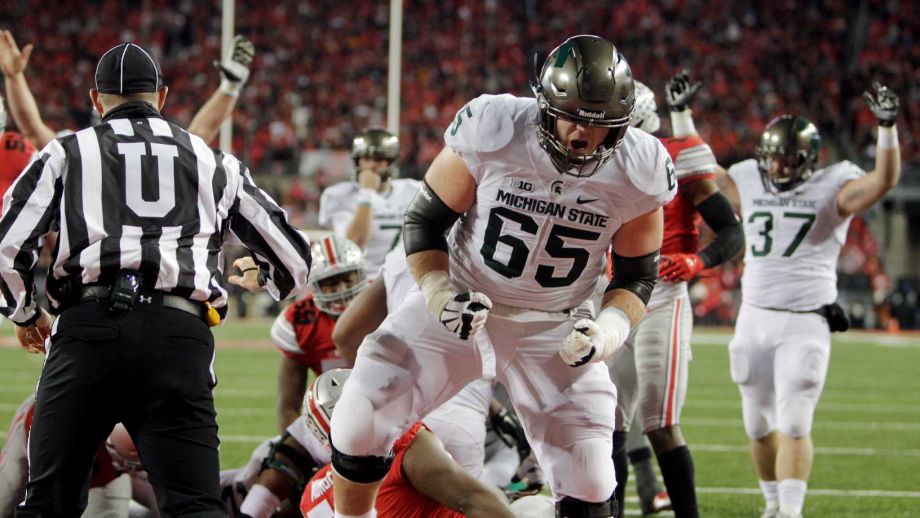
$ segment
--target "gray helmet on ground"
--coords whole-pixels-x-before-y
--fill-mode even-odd
[[[397,136],[384,128],[372,127],[363,130],[355,136],[352,142],[351,154],[357,171],[361,158],[372,158],[380,160],[388,160],[390,164],[384,179],[391,176],[396,176],[395,164],[399,157],[399,141]]]
[[[784,115],[774,119],[767,125],[755,150],[759,172],[765,189],[770,192],[784,192],[793,189],[808,180],[814,172],[820,149],[820,136],[814,124],[805,118],[788,115]]]
[[[628,127],[635,100],[634,83],[628,63],[612,43],[600,37],[592,35],[579,35],[570,38],[550,53],[543,66],[534,88],[541,116],[539,142],[549,153],[556,168],[562,173],[580,177],[592,175],[615,154]],[[558,118],[590,126],[609,128],[609,134],[601,145],[591,153],[581,154],[569,149],[558,140],[556,130]]]
[[[318,376],[310,386],[304,398],[302,413],[304,415],[307,427],[323,446],[329,446],[331,429],[330,430],[331,417],[335,406],[341,396],[344,385],[351,373],[351,369],[331,369]]]

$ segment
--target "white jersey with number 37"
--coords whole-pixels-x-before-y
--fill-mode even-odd
[[[733,165],[728,172],[737,187],[741,203],[746,243],[744,259],[745,267],[742,279],[742,294],[744,302],[758,307],[802,311],[812,310],[835,301],[837,296],[836,279],[836,265],[852,216],[840,217],[836,198],[845,184],[865,174],[863,170],[849,161],[840,162],[816,171],[808,181],[788,193],[774,194],[764,188],[755,160],[750,159]]]
[[[672,199],[676,192],[677,182],[669,154],[658,139],[638,129],[629,128],[617,153],[592,176],[583,178],[560,174],[538,141],[539,111],[535,99],[506,95],[482,95],[463,106],[445,133],[445,143],[462,157],[477,184],[475,203],[455,227],[450,236],[451,276],[456,288],[484,292],[495,302],[517,307],[547,311],[560,311],[574,307],[590,298],[602,269],[602,260],[614,234],[626,222],[660,207]]]

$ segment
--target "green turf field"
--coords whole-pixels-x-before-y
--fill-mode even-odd
[[[920,387],[915,373],[920,362],[920,337],[898,337],[850,333],[836,339],[825,391],[818,409],[814,431],[816,458],[804,514],[810,517],[915,517],[920,503]],[[726,345],[730,335],[718,331],[696,330],[688,399],[681,424],[694,455],[701,514],[705,517],[757,517],[762,501],[746,449],[746,439],[742,427],[739,395],[729,376]],[[219,347],[216,365],[219,381],[216,398],[222,441],[221,462],[224,469],[242,464],[258,441],[275,433],[274,406],[275,372],[279,355],[266,344],[268,321],[229,323],[216,330]],[[21,400],[33,389],[41,366],[41,358],[12,347],[0,347],[0,444],[5,436],[6,425]],[[627,510],[631,516],[639,513],[633,490],[628,490]],[[0,337],[12,335],[9,323],[0,328]]]

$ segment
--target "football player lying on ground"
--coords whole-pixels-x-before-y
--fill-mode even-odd
[[[266,517],[278,512],[285,517],[295,512],[304,485],[316,468],[330,462],[329,455],[307,430],[305,419],[299,412],[306,391],[308,370],[319,376],[331,367],[345,363],[332,344],[333,335],[352,312],[348,309],[368,292],[377,289],[387,298],[381,281],[366,289],[365,264],[361,251],[355,244],[337,235],[330,235],[312,244],[313,265],[310,281],[313,293],[293,304],[276,319],[271,330],[272,339],[284,356],[279,370],[278,393],[278,417],[282,435],[257,448],[248,466],[230,473],[222,472],[223,497],[232,516]],[[475,407],[488,405],[491,388],[487,382],[488,395],[482,395],[482,387],[471,389],[467,404],[454,406],[439,423],[452,444],[457,444],[458,459],[478,458],[478,470],[482,472],[485,410],[477,414]],[[403,256],[389,262],[387,277],[393,297],[408,290],[408,286],[402,289],[402,277],[410,283]],[[240,258],[234,265],[249,277],[238,280],[248,289],[258,289],[253,259]],[[504,426],[506,435],[518,438],[526,446],[519,424],[515,434],[513,426]],[[465,428],[483,428],[477,445]],[[378,304],[385,310],[386,301],[381,299]],[[514,422],[501,417],[502,425]],[[516,465],[502,471],[513,473]],[[478,424],[468,416],[478,416]],[[396,276],[401,268],[405,276]],[[292,509],[288,496],[295,501]],[[476,467],[475,460],[467,464]],[[460,424],[451,422],[449,415]]]
[[[98,449],[89,486],[88,502],[83,517],[127,517],[129,512],[129,502],[133,495],[141,500],[143,506],[152,506],[155,510],[155,500],[152,487],[147,481],[135,447],[124,427],[118,423],[104,446]],[[29,395],[19,407],[14,415],[3,448],[0,452],[0,518],[13,518],[16,504],[24,500],[28,475],[27,445],[35,404],[34,395]],[[158,513],[154,511],[144,516],[156,517]]]
[[[316,469],[330,462],[329,454],[308,430],[301,411],[310,371],[317,377],[331,368],[345,365],[332,343],[332,334],[339,317],[352,301],[367,285],[363,253],[356,244],[340,236],[331,235],[312,243],[313,265],[309,282],[312,292],[294,303],[277,317],[271,328],[272,340],[282,354],[278,375],[277,414],[280,435],[256,448],[248,465],[233,472],[222,472],[223,497],[231,515],[264,518],[271,516],[299,516],[298,505],[303,488]],[[257,268],[251,256],[237,259],[234,265],[245,273],[238,280],[244,288],[259,290]]]
[[[492,518],[513,518],[512,512],[497,494],[465,472],[449,456],[435,435],[420,421],[397,440],[393,447],[393,463],[381,486],[375,505],[378,518],[428,517],[433,518],[475,517]],[[316,438],[329,447],[330,423],[332,412],[351,371],[347,369],[338,369],[326,372],[315,380],[308,393],[304,408],[311,431],[320,435]],[[302,514],[311,518],[333,518],[335,506],[332,487],[332,466],[328,465],[315,474],[304,491],[301,503]]]

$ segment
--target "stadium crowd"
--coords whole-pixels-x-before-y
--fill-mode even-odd
[[[749,152],[765,121],[779,112],[800,112],[813,116],[822,134],[838,136],[824,141],[831,156],[865,160],[872,144],[870,114],[858,95],[871,78],[878,78],[904,95],[905,128],[902,145],[906,162],[917,160],[920,144],[911,137],[920,133],[920,98],[916,94],[920,64],[920,18],[895,15],[898,2],[865,1],[861,10],[841,0],[805,5],[795,2],[742,2],[689,0],[660,2],[584,2],[576,10],[562,2],[457,1],[407,3],[405,8],[402,89],[403,168],[412,175],[421,173],[434,156],[443,127],[473,92],[519,92],[528,83],[534,51],[548,48],[563,35],[579,32],[605,34],[614,40],[633,66],[634,73],[657,92],[677,67],[686,66],[707,83],[697,102],[700,131],[722,162],[729,163]],[[261,172],[294,171],[292,159],[302,150],[326,148],[346,149],[355,131],[383,120],[387,66],[388,5],[380,2],[282,1],[270,7],[251,0],[237,2],[237,30],[250,38],[261,51],[254,66],[254,77],[234,118],[237,130],[233,149]],[[63,3],[51,11],[32,0],[8,6],[2,24],[14,28],[18,42],[37,44],[29,80],[53,127],[83,127],[89,122],[90,107],[84,99],[95,55],[125,39],[145,40],[160,56],[167,70],[183,71],[167,78],[173,90],[169,116],[188,122],[199,102],[213,89],[211,62],[219,53],[220,3],[147,0],[153,14],[129,13],[110,0],[77,4]]]
[[[920,44],[920,17],[897,16],[898,2],[867,0],[858,5],[839,0],[818,3],[675,0],[660,2],[583,2],[576,10],[561,2],[448,1],[407,2],[403,20],[401,174],[419,178],[440,148],[441,134],[456,110],[476,92],[522,93],[533,73],[534,52],[543,52],[565,35],[581,32],[610,36],[628,58],[635,75],[657,92],[676,69],[685,65],[706,84],[694,103],[700,133],[724,165],[749,155],[766,121],[782,111],[811,116],[823,136],[823,160],[847,159],[866,165],[875,157],[871,115],[859,95],[871,78],[883,81],[902,95],[903,125],[901,149],[907,169],[920,163]],[[385,124],[389,9],[386,2],[282,1],[269,7],[253,0],[239,0],[236,9],[236,27],[260,49],[249,84],[234,115],[234,152],[248,163],[267,189],[288,208],[295,225],[312,226],[322,189],[349,174],[333,165],[306,177],[298,174],[301,154],[314,150],[347,150],[354,134],[363,127]],[[0,18],[1,26],[12,28],[19,43],[37,45],[26,74],[51,128],[77,128],[89,125],[91,108],[85,97],[96,55],[124,40],[146,41],[169,72],[170,101],[166,116],[185,124],[214,87],[213,59],[220,54],[220,3],[145,0],[146,10],[126,10],[113,0],[60,4],[52,11],[31,0],[10,5]],[[915,284],[887,280],[877,256],[854,224],[845,256],[844,279],[877,294],[873,310],[887,312],[886,292],[900,291],[893,304],[916,297]],[[728,270],[700,282],[697,315],[716,323],[730,323],[739,273]],[[909,328],[920,320],[900,309]],[[879,325],[884,316],[868,319],[867,326]]]

